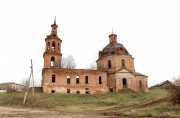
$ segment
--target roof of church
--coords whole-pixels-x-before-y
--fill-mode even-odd
[[[144,75],[138,72],[135,72],[135,76],[147,76],[145,75]]]
[[[124,54],[131,55],[129,53],[123,45],[119,43],[115,42],[112,42],[110,43],[101,51],[100,52],[102,56],[106,55],[117,54]],[[121,50],[123,51],[120,51]]]

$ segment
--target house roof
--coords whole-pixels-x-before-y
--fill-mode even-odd
[[[0,85],[4,85],[5,84],[7,85],[10,84],[8,85],[13,84],[26,87],[26,85],[18,84],[14,82],[7,82],[3,83],[0,83]]]
[[[150,87],[150,88],[157,87],[167,84],[168,84],[172,83],[168,80],[164,81],[160,83]]]

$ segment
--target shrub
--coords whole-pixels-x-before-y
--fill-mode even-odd
[[[172,84],[169,84],[167,87],[168,92],[169,90],[169,98],[170,102],[174,105],[179,105],[180,103],[180,77],[176,78],[174,78]]]

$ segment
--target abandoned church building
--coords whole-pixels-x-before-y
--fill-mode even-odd
[[[137,91],[144,92],[148,92],[147,80],[147,76],[142,74],[135,71],[134,64],[134,59],[123,45],[117,42],[117,35],[113,33],[109,35],[109,43],[104,47],[102,51],[99,51],[99,56],[96,62],[97,64],[97,70],[85,69],[72,69],[62,68],[61,65],[62,58],[61,47],[62,40],[58,37],[57,30],[58,27],[55,20],[51,26],[52,30],[50,35],[45,38],[45,51],[43,55],[44,61],[44,66],[42,70],[42,89],[44,93],[63,93],[86,94],[94,94],[98,93],[117,92],[122,89],[127,88]]]

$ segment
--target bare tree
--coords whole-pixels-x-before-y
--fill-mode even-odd
[[[170,102],[174,105],[179,105],[180,103],[180,77],[176,77],[178,78],[173,78],[173,80],[172,84],[168,84],[170,85],[167,87],[168,92],[169,90],[169,94]]]
[[[28,78],[23,78],[20,83],[21,84],[27,86],[29,85],[29,78],[27,77]]]
[[[89,69],[96,70],[97,70],[97,67],[96,60],[95,56],[94,56],[92,61],[89,66]]]
[[[68,55],[70,56],[64,57],[62,58],[61,67],[64,68],[73,69],[77,66],[76,65],[75,61],[72,55]]]
[[[93,63],[90,63],[89,69],[96,70],[97,70],[97,66],[95,62],[91,62]]]

